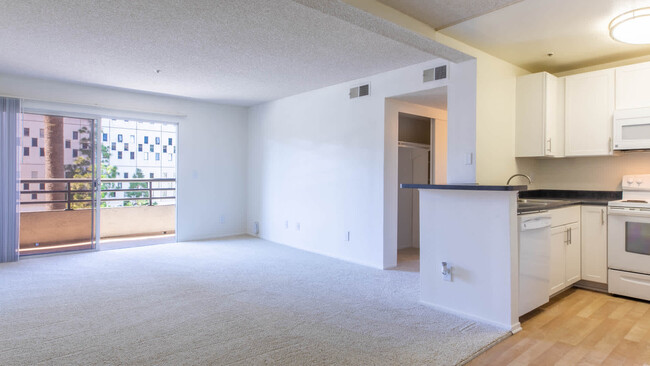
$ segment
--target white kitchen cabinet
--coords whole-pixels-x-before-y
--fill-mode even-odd
[[[622,109],[645,108],[650,107],[650,62],[649,62],[615,68],[616,82],[616,109]]]
[[[593,156],[612,155],[612,122],[615,105],[615,69],[607,69],[598,71],[566,76],[565,84],[565,156]]]
[[[517,78],[516,91],[516,123],[515,130],[516,134],[515,147],[516,157],[560,157],[564,155],[564,127],[563,120],[564,90],[563,86],[564,80],[545,72],[541,72],[522,76]]]
[[[584,280],[606,284],[607,278],[607,207],[603,206],[583,206],[581,214],[582,242],[582,279]]]
[[[551,232],[550,255],[549,282],[549,295],[552,295],[572,285],[581,279],[581,251],[580,228],[580,210],[579,206],[572,206],[564,208],[550,210],[552,225]]]

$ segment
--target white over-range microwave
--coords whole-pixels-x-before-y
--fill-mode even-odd
[[[650,150],[650,108],[639,108],[637,109],[617,110],[614,112],[613,127],[613,150]]]

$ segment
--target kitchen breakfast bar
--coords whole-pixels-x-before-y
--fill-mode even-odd
[[[471,184],[428,185],[414,184],[401,184],[402,189],[419,189],[420,211],[420,260],[421,302],[436,308],[497,326],[516,333],[521,329],[518,317],[518,257],[517,198],[519,190],[526,190],[527,186],[498,186]],[[450,270],[451,276],[444,276],[445,266]]]

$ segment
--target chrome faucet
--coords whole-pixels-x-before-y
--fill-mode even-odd
[[[506,185],[509,185],[512,179],[519,176],[521,177],[525,177],[529,182],[529,184],[532,184],[532,180],[528,175],[519,173],[511,176],[507,181]]]

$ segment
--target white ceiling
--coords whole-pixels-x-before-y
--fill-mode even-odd
[[[0,72],[130,89],[243,105],[251,105],[391,70],[440,57],[458,61],[469,59],[466,55],[336,0],[250,0],[242,1],[220,0],[113,0],[58,0],[45,3],[41,0],[21,0],[2,3],[0,14]]]
[[[650,0],[525,0],[501,9],[446,28],[441,32],[532,72],[547,71],[554,73],[642,56],[650,55],[650,45],[630,45],[617,42],[610,38],[607,25],[615,16],[632,9],[650,6]],[[432,2],[427,0],[413,0],[419,8],[415,7],[411,10],[424,12],[433,9]],[[555,54],[551,57],[546,56],[550,52]]]
[[[523,0],[482,0],[478,1],[474,0],[377,0],[390,7],[414,18],[428,25],[437,30],[450,26],[475,17],[497,10]]]
[[[412,93],[394,97],[390,99],[394,99],[407,102],[414,104],[422,105],[434,108],[443,110],[447,111],[447,86],[435,88]]]

